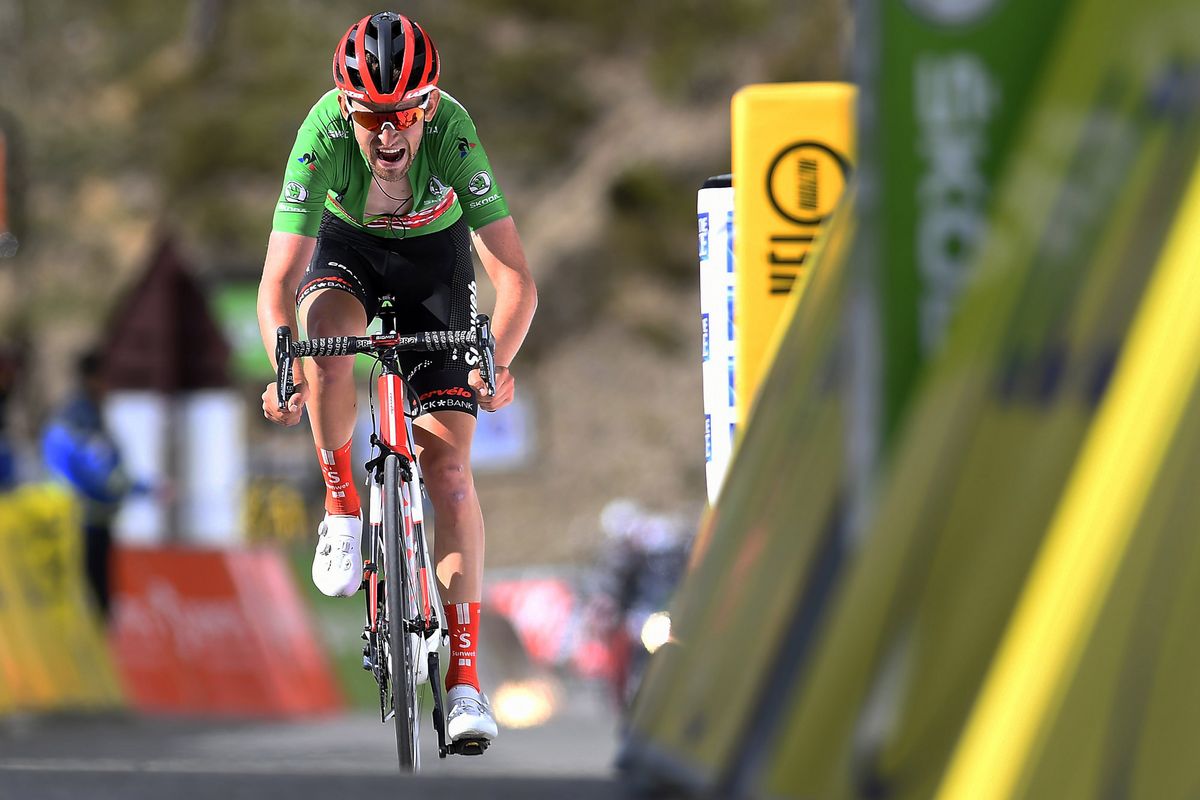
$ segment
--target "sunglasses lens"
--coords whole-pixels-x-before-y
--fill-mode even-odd
[[[418,107],[401,111],[394,112],[394,123],[398,129],[404,129],[412,126],[422,119],[423,113]]]
[[[414,108],[399,111],[387,112],[352,111],[352,115],[356,123],[365,129],[373,132],[381,129],[385,124],[390,123],[397,129],[406,129],[420,121],[424,116],[423,110],[419,108]]]

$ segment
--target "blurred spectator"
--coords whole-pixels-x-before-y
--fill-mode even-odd
[[[107,621],[109,615],[109,582],[112,541],[112,523],[122,499],[135,488],[123,469],[119,451],[103,420],[102,409],[107,390],[101,354],[88,351],[77,360],[77,390],[52,417],[42,437],[43,458],[50,472],[70,485],[79,499],[84,515],[84,543],[86,572],[100,611]]]
[[[605,538],[603,556],[600,570],[602,585],[598,594],[592,598],[589,611],[592,624],[608,642],[614,659],[613,690],[618,706],[627,711],[639,684],[648,657],[661,643],[647,643],[647,624],[653,616],[668,620],[667,613],[674,590],[686,568],[694,527],[681,515],[653,513],[628,498],[619,498],[606,505],[600,516],[600,526]]]

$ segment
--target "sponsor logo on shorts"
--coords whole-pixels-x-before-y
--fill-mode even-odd
[[[314,279],[303,285],[297,292],[297,303],[301,302],[308,294],[321,289],[332,288],[354,293],[354,287],[346,280],[342,278],[334,276],[322,276]]]
[[[422,410],[427,413],[434,411],[455,409],[470,412],[474,410],[475,406],[469,401],[457,398],[440,398],[421,402]]]
[[[406,378],[411,381],[414,376],[433,365],[433,361],[430,359],[425,359],[410,369],[407,373]]]
[[[307,189],[299,183],[294,181],[290,181],[285,184],[284,190],[286,198],[293,203],[305,201],[308,197]]]
[[[468,189],[471,194],[481,197],[488,194],[492,187],[492,180],[489,174],[485,171],[478,171],[470,180],[468,184]]]
[[[430,391],[420,395],[419,399],[423,402],[431,398],[435,398],[454,397],[470,399],[474,399],[474,391],[463,387],[452,387],[447,389],[439,389]]]

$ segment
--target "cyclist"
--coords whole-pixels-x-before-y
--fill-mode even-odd
[[[451,739],[496,737],[496,724],[479,684],[476,660],[484,551],[484,525],[469,460],[478,407],[494,412],[512,401],[516,384],[509,368],[525,337],[536,307],[536,291],[516,228],[470,116],[459,102],[437,87],[441,60],[431,38],[419,24],[401,15],[383,11],[355,22],[338,43],[333,57],[334,88],[317,101],[302,124],[287,164],[283,188],[275,210],[259,294],[258,315],[264,344],[272,360],[277,326],[302,323],[309,337],[362,336],[383,295],[393,295],[401,332],[468,329],[476,312],[476,287],[471,254],[472,241],[495,288],[496,381],[493,394],[485,394],[473,349],[441,354],[415,353],[400,361],[407,381],[421,399],[414,426],[420,464],[437,519],[434,558],[450,630],[447,733]],[[357,408],[351,358],[306,359],[295,397],[280,411],[274,383],[263,394],[264,415],[273,422],[294,426],[307,409],[327,493],[312,570],[313,582],[328,596],[354,595],[362,579],[360,501],[352,478],[350,444]]]

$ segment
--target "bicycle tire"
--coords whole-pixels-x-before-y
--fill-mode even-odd
[[[417,675],[419,654],[406,624],[419,615],[410,600],[413,594],[409,575],[400,545],[404,528],[402,509],[400,464],[398,455],[391,454],[384,461],[383,510],[383,531],[388,589],[386,596],[389,630],[389,667],[399,763],[402,772],[415,772],[419,765],[419,718]]]

